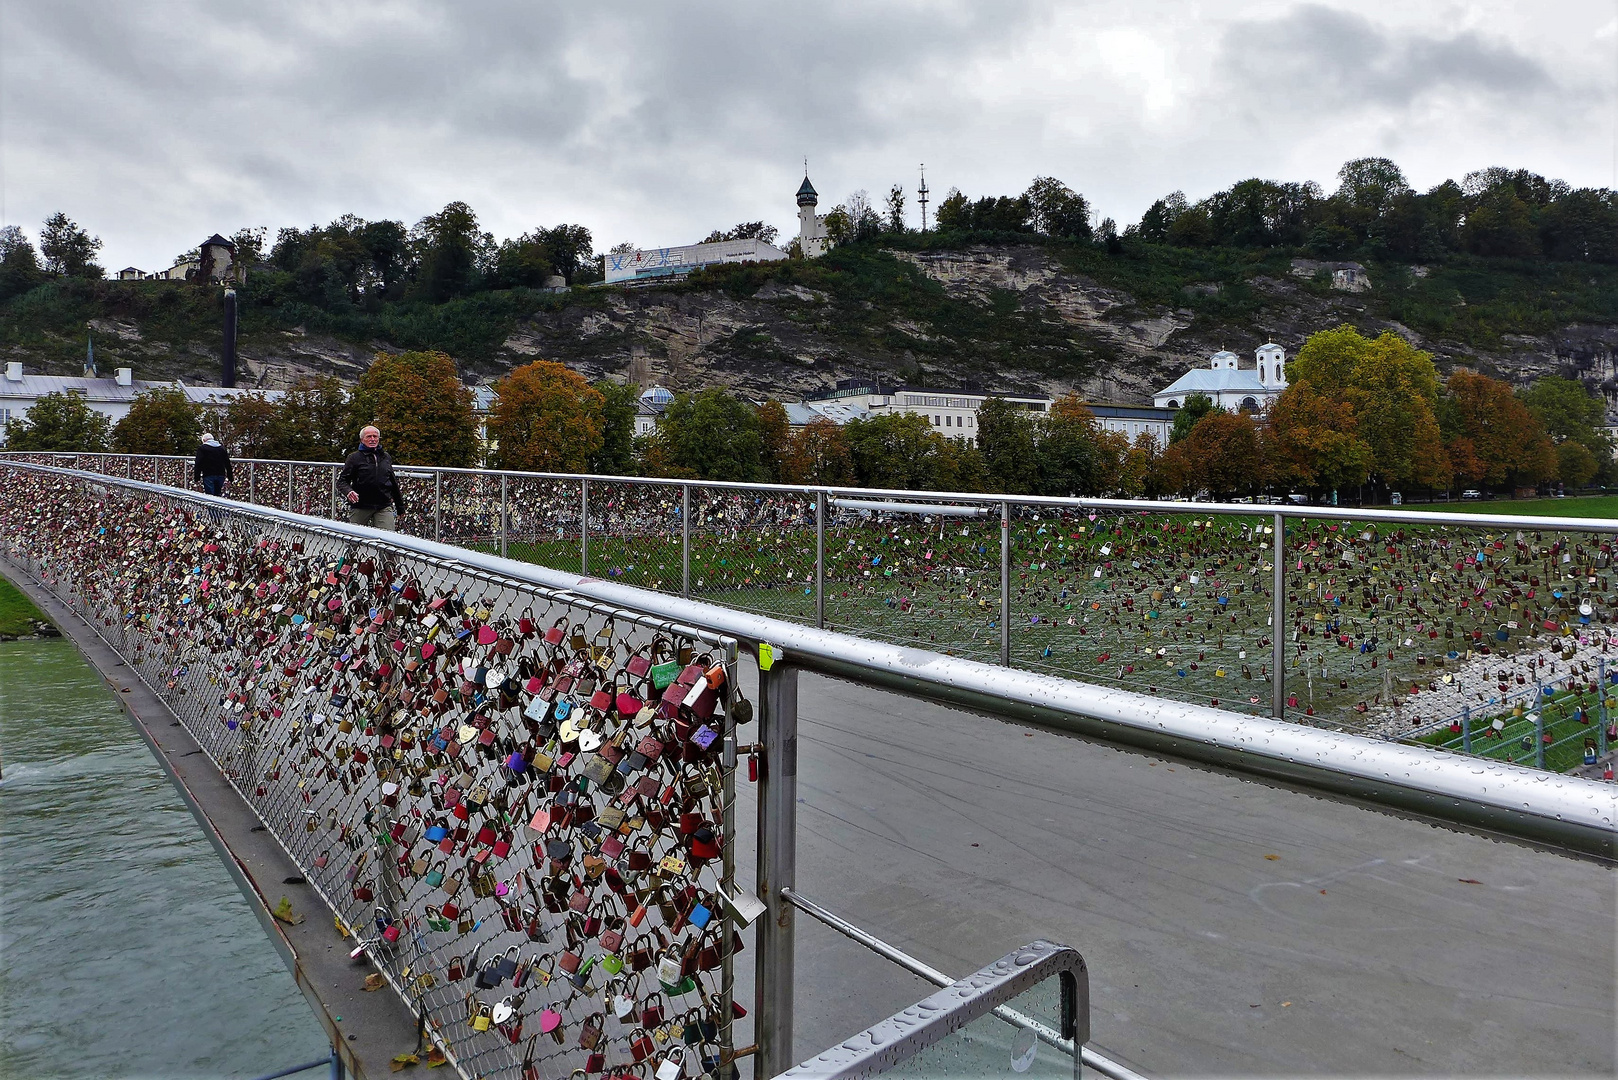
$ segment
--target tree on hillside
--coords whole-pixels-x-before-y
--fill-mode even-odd
[[[92,236],[63,213],[59,211],[45,221],[40,234],[40,253],[44,258],[46,271],[57,275],[98,279],[104,276],[104,271],[95,262],[95,256],[102,246],[102,240]]]
[[[1175,413],[1171,424],[1169,441],[1171,445],[1180,441],[1189,435],[1194,426],[1205,416],[1211,413],[1226,412],[1223,406],[1215,405],[1211,397],[1199,392],[1192,392],[1186,399],[1183,405]]]
[[[460,382],[454,360],[444,353],[428,352],[378,353],[351,396],[348,447],[356,446],[360,428],[374,423],[382,431],[382,443],[397,464],[469,467],[477,464],[478,447],[471,391]]]
[[[496,460],[500,468],[542,472],[587,472],[602,447],[604,397],[581,376],[559,363],[535,361],[514,369],[494,385],[498,398],[489,420],[489,436],[498,443]]]
[[[883,226],[886,231],[893,233],[902,233],[906,231],[905,215],[906,193],[901,185],[896,184],[891,187],[886,199],[883,217]]]
[[[30,290],[42,280],[43,276],[34,247],[20,228],[16,226],[0,226],[0,302]]]
[[[668,456],[676,465],[704,479],[742,481],[760,481],[766,476],[762,456],[763,447],[758,412],[752,405],[719,388],[709,388],[696,395],[678,394],[666,407],[657,435],[666,445]]]
[[[484,273],[491,269],[496,251],[492,235],[480,230],[475,212],[464,201],[448,203],[439,213],[424,217],[412,231],[411,238],[418,267],[416,287],[422,298],[438,304],[468,293],[480,286]]]
[[[14,418],[0,429],[7,450],[55,452],[105,452],[109,446],[110,421],[106,415],[90,408],[81,396],[67,393],[49,393],[39,397],[23,416]]]
[[[1037,177],[1022,197],[1029,208],[1029,220],[1035,230],[1047,236],[1089,240],[1092,234],[1089,206],[1086,199],[1053,177]]]
[[[714,230],[700,243],[713,243],[745,239],[756,239],[767,244],[775,244],[779,234],[777,229],[760,221],[740,223],[726,231]]]
[[[517,287],[540,288],[545,287],[549,278],[556,273],[549,259],[545,247],[529,235],[516,239],[506,240],[499,245],[489,283],[493,288],[513,288]]]
[[[632,475],[635,469],[634,439],[636,418],[638,413],[640,388],[632,384],[614,382],[608,379],[600,379],[592,386],[602,397],[602,429],[601,446],[590,465],[590,472],[606,475]]]
[[[200,443],[203,410],[201,405],[191,402],[182,390],[172,387],[157,387],[135,395],[129,412],[112,428],[112,447],[116,453],[193,455]]]
[[[822,417],[813,420],[791,436],[782,465],[782,481],[791,484],[847,485],[853,482],[852,465],[850,452],[841,427],[828,418]]]
[[[855,484],[864,487],[889,488],[938,489],[945,439],[932,428],[926,417],[913,413],[896,413],[850,421],[843,429]]]
[[[540,228],[524,235],[523,239],[537,243],[556,272],[561,275],[568,286],[589,281],[597,274],[591,230],[581,225],[560,224],[552,228]]]

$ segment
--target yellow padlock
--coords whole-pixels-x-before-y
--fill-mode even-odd
[[[474,1031],[485,1032],[489,1030],[492,1024],[492,1009],[488,1004],[480,1004],[471,1025]]]

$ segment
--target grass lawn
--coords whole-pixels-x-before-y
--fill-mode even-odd
[[[1379,507],[1379,509],[1418,509],[1424,511],[1481,514],[1513,514],[1573,518],[1618,518],[1618,494],[1559,498],[1478,500],[1428,504],[1407,504],[1402,507]]]
[[[0,578],[0,634],[19,635],[28,634],[33,632],[28,620],[42,618],[42,613],[21,593],[7,580]]]

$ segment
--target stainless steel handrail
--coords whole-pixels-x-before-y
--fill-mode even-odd
[[[790,888],[783,888],[780,893],[784,899],[817,920],[863,946],[939,987],[947,987],[956,981],[938,970],[913,957],[887,942],[845,920]],[[995,1015],[1017,1026],[1032,1029],[1039,1039],[1071,1055],[1074,1043],[1051,1028],[1005,1005],[993,1010]],[[1115,1080],[1148,1080],[1144,1076],[1086,1046],[1080,1046],[1083,1064]]]
[[[441,560],[482,569],[731,636],[753,647],[771,644],[779,663],[1015,721],[1068,731],[1105,743],[1186,759],[1252,777],[1415,814],[1443,822],[1612,862],[1618,837],[1618,791],[1602,782],[1239,714],[856,637],[508,559],[443,543],[315,518],[326,529],[372,543],[386,542]],[[173,489],[96,474],[21,464],[17,466],[158,492]],[[305,516],[218,499],[219,506],[309,524]]]
[[[1564,518],[1540,515],[1453,513],[1426,511],[1304,506],[1289,503],[1253,504],[1063,496],[1014,495],[999,493],[934,491],[825,485],[799,485],[600,474],[554,473],[415,465],[400,467],[413,475],[424,473],[454,474],[577,482],[581,481],[763,492],[869,500],[884,499],[915,503],[972,503],[992,507],[997,504],[1146,514],[1164,513],[1287,518],[1398,524],[1427,524],[1547,529],[1563,529],[1618,534],[1618,518]],[[0,450],[0,460],[18,456],[99,457],[192,461],[183,455],[140,455]],[[234,463],[327,468],[340,468],[341,462],[316,462],[279,459],[235,458]]]

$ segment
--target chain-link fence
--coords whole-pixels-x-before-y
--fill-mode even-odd
[[[752,715],[736,691],[735,642],[381,543],[364,543],[317,526],[86,477],[0,467],[0,529],[5,551],[85,617],[166,702],[305,874],[390,984],[419,1014],[461,1075],[509,1078],[650,1071],[678,1056],[715,1073],[733,1048],[732,961],[741,944],[733,878],[735,725]],[[259,467],[257,480],[290,484],[295,506],[329,512],[331,469]],[[459,529],[489,533],[487,481],[461,480],[443,503]]]
[[[1393,739],[1429,742],[1436,725],[1518,719],[1504,684],[1577,682],[1618,645],[1611,520],[1579,522],[1524,518],[1478,523],[1464,514],[1352,513],[1293,508],[1016,498],[401,468],[407,512],[401,530],[566,570],[858,635],[1218,708]],[[260,504],[331,515],[333,465],[243,462],[233,492]],[[169,483],[185,481],[183,459],[102,455],[11,455]],[[1604,760],[1610,737],[1608,693],[1587,692],[1572,712]],[[1557,708],[1550,713],[1552,744],[1569,740],[1578,753],[1527,753],[1525,762],[1581,766],[1588,756]],[[1441,740],[1448,749],[1476,753],[1487,742]]]

